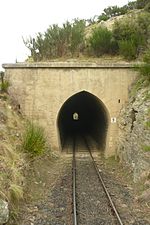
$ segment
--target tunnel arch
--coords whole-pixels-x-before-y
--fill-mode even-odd
[[[63,104],[59,111],[57,119],[57,125],[59,138],[60,142],[60,146],[62,150],[65,149],[67,142],[73,140],[74,137],[78,135],[82,136],[83,135],[87,137],[87,138],[91,137],[97,144],[97,149],[103,151],[105,150],[107,138],[109,122],[109,114],[107,109],[103,102],[97,97],[89,92],[85,91],[81,91],[73,95],[66,100]]]

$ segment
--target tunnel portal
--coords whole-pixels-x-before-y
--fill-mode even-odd
[[[106,108],[103,103],[102,101],[92,94],[88,92],[84,91],[82,91],[72,96],[68,99],[65,102],[62,106],[59,112],[57,121],[58,123],[58,130],[60,138],[60,142],[62,150],[66,148],[64,147],[69,143],[67,142],[72,142],[74,138],[83,136],[87,139],[92,138],[97,144],[97,149],[104,151],[106,143],[106,139],[108,127],[108,114]]]

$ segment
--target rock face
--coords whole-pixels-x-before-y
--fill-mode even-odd
[[[8,203],[7,202],[0,199],[0,223],[1,225],[7,223],[9,218],[9,214]]]
[[[131,97],[129,102],[126,108],[122,109],[120,116],[119,123],[120,130],[119,139],[119,145],[117,153],[121,161],[126,163],[131,169],[133,173],[133,179],[135,183],[150,176],[150,91],[149,87],[139,89],[134,97]]]

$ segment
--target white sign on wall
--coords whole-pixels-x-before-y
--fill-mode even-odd
[[[111,123],[116,123],[117,120],[116,117],[112,117],[111,119]]]

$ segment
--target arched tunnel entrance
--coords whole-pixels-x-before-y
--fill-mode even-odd
[[[95,142],[97,145],[97,149],[104,151],[106,143],[107,132],[108,128],[108,113],[106,108],[102,101],[91,93],[84,91],[82,91],[72,96],[68,99],[65,102],[62,106],[59,112],[57,122],[60,139],[61,148],[65,150],[65,146],[69,144],[69,141],[71,145],[72,140],[77,136],[82,136],[86,137],[86,139],[92,138]]]

